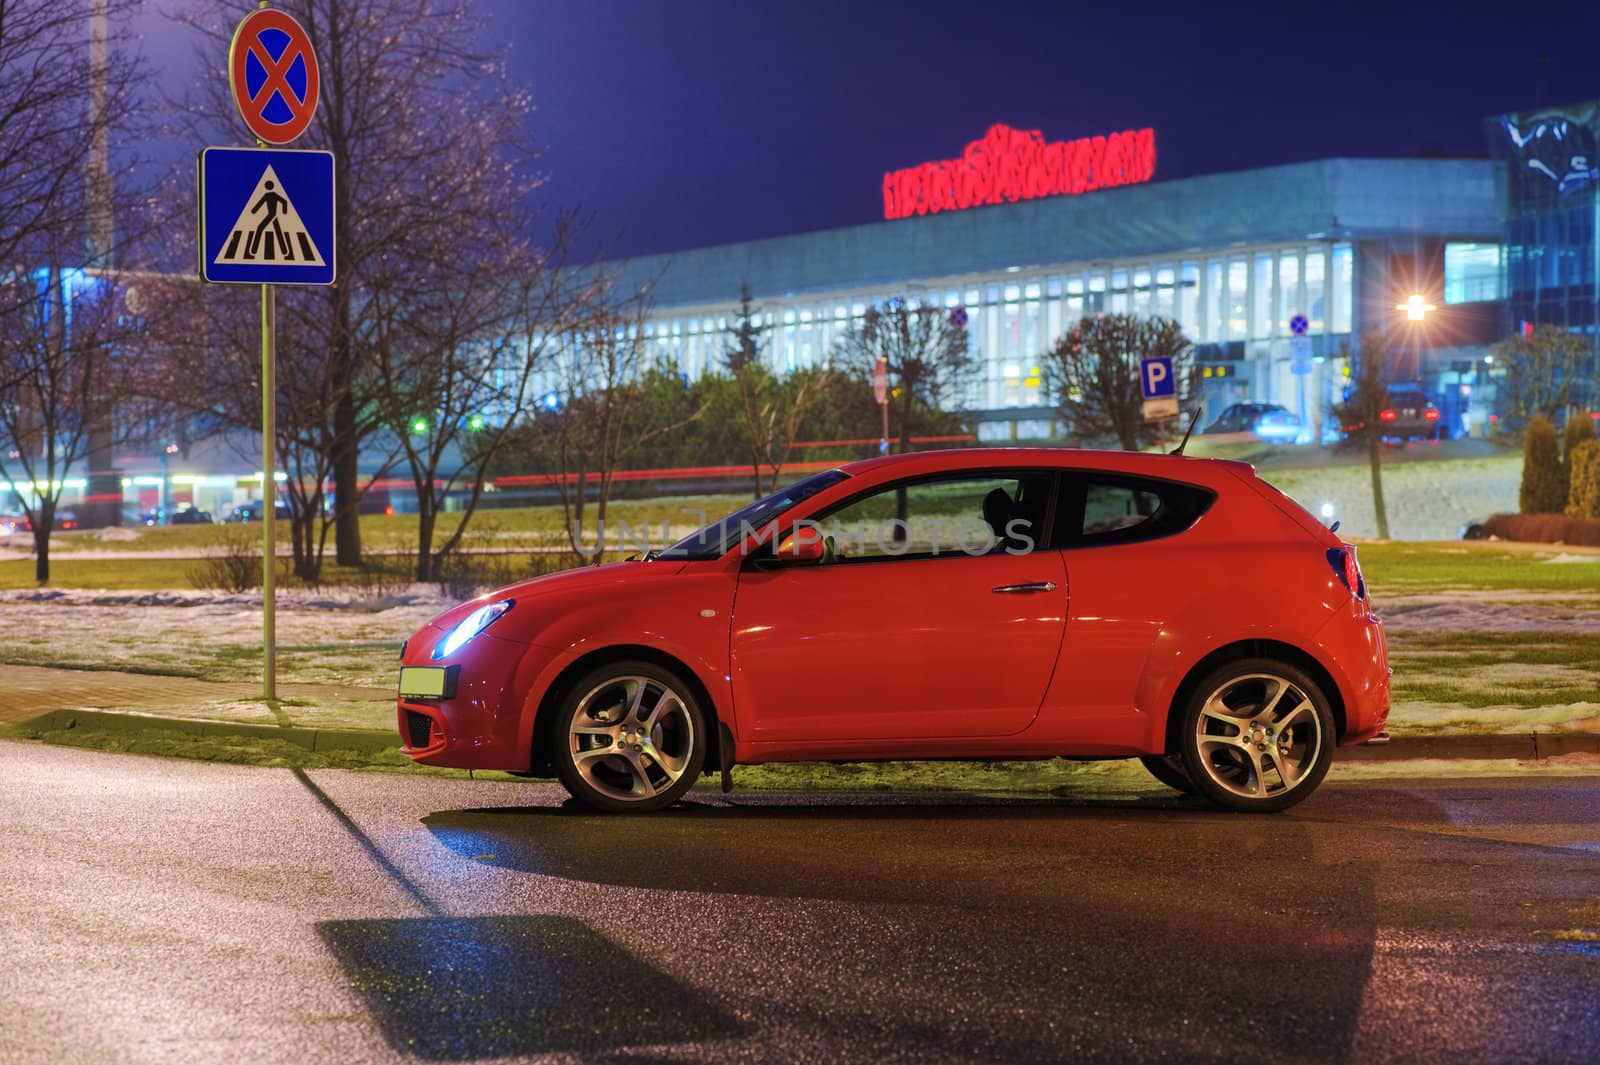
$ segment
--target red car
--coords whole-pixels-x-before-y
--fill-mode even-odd
[[[444,612],[410,638],[403,651],[397,715],[406,753],[420,763],[557,777],[578,800],[605,811],[650,811],[677,801],[703,771],[744,762],[947,758],[1138,757],[1164,782],[1240,811],[1278,811],[1306,797],[1326,775],[1334,746],[1359,743],[1382,731],[1388,712],[1390,676],[1382,627],[1370,610],[1354,550],[1243,463],[1162,455],[1046,449],[976,449],[900,455],[849,464],[793,484],[644,559],[564,572],[512,586]]]

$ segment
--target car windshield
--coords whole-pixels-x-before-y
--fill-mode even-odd
[[[846,479],[848,475],[837,469],[820,473],[791,485],[735,511],[718,521],[705,526],[661,553],[658,558],[670,560],[705,560],[721,556],[747,531],[755,530],[774,520],[801,502]]]

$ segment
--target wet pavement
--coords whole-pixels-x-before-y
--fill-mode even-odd
[[[559,788],[372,773],[241,768],[0,742],[0,814],[11,829],[0,945],[0,1061],[17,1061],[686,1061],[1596,1061],[1600,1045],[1600,781],[1544,777],[1333,784],[1285,815],[1227,815],[1193,800],[1108,792],[1089,801],[1000,801],[948,796],[704,796],[658,816],[595,816],[566,804]]]

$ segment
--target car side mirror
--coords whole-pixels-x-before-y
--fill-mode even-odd
[[[786,538],[774,551],[773,557],[780,562],[788,564],[818,564],[825,560],[827,552],[823,539],[814,535],[805,535],[813,531],[802,529]]]

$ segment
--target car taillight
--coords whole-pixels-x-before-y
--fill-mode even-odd
[[[1359,600],[1364,599],[1365,595],[1364,582],[1356,558],[1355,548],[1347,546],[1327,549],[1326,556],[1333,570],[1353,596]]]
[[[1423,416],[1425,420],[1432,421],[1437,421],[1440,416],[1440,412],[1436,409],[1429,409],[1424,411]]]
[[[1385,422],[1392,422],[1396,420],[1397,416],[1396,412],[1391,409],[1387,409],[1380,412],[1379,419]]]

